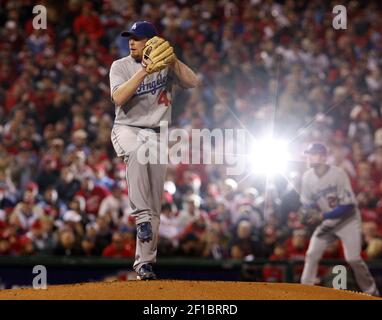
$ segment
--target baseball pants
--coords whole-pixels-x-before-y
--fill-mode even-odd
[[[136,225],[145,222],[150,222],[153,234],[153,239],[148,242],[142,242],[137,237],[136,241],[137,245],[136,248],[135,261],[133,267],[137,272],[141,266],[147,263],[156,263],[158,237],[162,197],[166,173],[167,164],[155,163],[150,162],[142,163],[142,150],[147,150],[150,152],[157,150],[159,138],[159,134],[142,130],[135,136],[140,141],[139,146],[133,150],[129,150],[131,147],[131,129],[118,128],[112,132],[112,139],[113,145],[119,155],[124,155],[124,160],[126,164],[126,177],[128,185],[128,195],[130,207],[130,212],[135,218]]]
[[[302,284],[314,285],[317,274],[319,262],[328,245],[338,237],[343,244],[345,259],[352,269],[356,280],[361,290],[365,293],[373,295],[379,295],[379,293],[374,280],[366,264],[360,256],[361,250],[361,221],[358,219],[351,219],[351,220],[332,233],[323,233],[320,226],[316,229],[311,238],[308,250],[306,254],[304,268],[301,279]]]

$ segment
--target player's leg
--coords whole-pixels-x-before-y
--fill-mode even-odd
[[[136,248],[135,261],[133,267],[138,274],[143,265],[154,262],[156,257],[156,243],[151,234],[151,240],[147,241],[142,241],[139,236],[139,229],[144,223],[149,224],[152,234],[152,228],[156,228],[159,223],[158,218],[153,214],[155,209],[152,201],[149,172],[149,165],[140,163],[137,157],[137,151],[132,151],[126,158],[126,177],[128,184],[128,194],[131,213],[135,218],[137,229]],[[152,278],[153,274],[149,269],[146,273],[148,278]]]
[[[361,290],[365,293],[378,296],[379,294],[376,284],[366,264],[361,257],[361,223],[360,219],[356,218],[351,220],[345,225],[336,233],[341,240],[343,244],[345,258],[347,262],[351,267],[354,273],[357,282]]]
[[[155,164],[148,166],[148,170],[150,178],[150,189],[151,200],[153,204],[153,213],[151,217],[151,224],[153,236],[152,240],[148,242],[143,242],[138,239],[137,240],[136,259],[134,265],[134,269],[138,271],[142,265],[149,263],[151,264],[156,262],[157,251],[157,247],[159,231],[160,217],[161,206],[161,202],[163,191],[163,186],[165,178],[166,170],[166,165]]]
[[[150,193],[152,198],[153,208],[151,222],[153,237],[150,242],[144,242],[137,240],[136,259],[134,265],[134,269],[138,271],[142,265],[149,263],[151,264],[156,262],[157,250],[157,246],[158,240],[160,219],[161,205],[165,178],[166,172],[166,164],[150,164],[148,167],[148,171],[150,179]]]
[[[144,222],[149,222],[151,219],[153,207],[150,196],[148,196],[150,189],[148,171],[147,165],[139,161],[137,153],[144,143],[144,140],[139,133],[138,129],[132,129],[131,127],[114,125],[112,130],[111,137],[112,144],[118,156],[123,156],[126,164],[126,177],[128,185],[128,195],[131,209],[131,213],[135,218],[137,224]]]
[[[150,222],[154,213],[155,208],[152,200],[151,191],[149,171],[149,164],[141,164],[138,158],[136,150],[129,153],[126,161],[126,177],[128,185],[128,196],[132,214],[135,218],[136,225],[140,224],[144,222]]]
[[[152,264],[156,262],[157,252],[158,235],[159,223],[160,215],[153,215],[151,220],[151,224],[153,233],[153,237],[151,241],[147,242],[143,242],[137,238],[136,250],[135,261],[133,266],[134,270],[138,272],[142,266],[148,264]]]
[[[151,193],[153,198],[154,214],[160,215],[164,188],[164,184],[166,176],[167,166],[166,164],[151,164],[149,168],[149,171],[151,179]]]
[[[313,234],[310,241],[308,249],[306,254],[303,272],[301,278],[301,284],[314,285],[316,280],[319,262],[323,254],[330,242],[334,240],[329,234],[322,234],[319,226]]]

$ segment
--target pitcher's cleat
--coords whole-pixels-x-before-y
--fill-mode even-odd
[[[143,264],[137,273],[137,280],[155,280],[156,278],[156,276],[154,272],[153,273],[152,265],[150,264]]]

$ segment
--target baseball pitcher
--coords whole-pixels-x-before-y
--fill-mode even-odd
[[[135,218],[137,230],[137,245],[134,266],[138,279],[144,280],[157,279],[151,265],[156,261],[161,202],[166,171],[166,163],[141,162],[138,151],[143,145],[160,139],[160,122],[171,122],[172,89],[175,84],[187,89],[198,86],[198,79],[194,72],[177,58],[169,42],[158,36],[157,30],[152,23],[145,21],[138,21],[127,31],[122,32],[121,36],[128,37],[130,52],[128,56],[113,62],[110,72],[110,80],[111,98],[115,105],[115,119],[111,134],[111,140],[117,156],[123,157],[126,164],[126,177],[128,184],[130,209],[132,214]]]
[[[318,263],[329,243],[338,238],[342,241],[346,260],[353,270],[357,283],[363,292],[373,295],[378,296],[379,293],[373,278],[369,271],[367,266],[360,256],[361,250],[361,217],[353,191],[348,177],[344,171],[337,167],[326,164],[327,154],[327,148],[322,144],[318,143],[314,143],[305,151],[310,169],[303,175],[302,182],[302,190],[301,201],[308,221],[315,220],[319,224],[313,233],[305,259],[304,269],[302,274],[301,283],[306,284],[313,285],[317,276]]]

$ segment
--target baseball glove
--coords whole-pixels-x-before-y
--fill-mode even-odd
[[[143,54],[142,63],[143,66],[149,74],[159,71],[165,68],[174,61],[176,57],[173,49],[169,42],[162,38],[157,36],[155,36],[147,41],[143,50]]]
[[[322,215],[320,211],[314,208],[303,208],[300,210],[301,222],[302,224],[307,225],[315,225],[319,224],[322,220]]]

